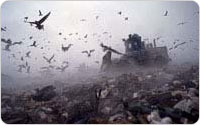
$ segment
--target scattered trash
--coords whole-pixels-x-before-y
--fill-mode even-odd
[[[100,77],[92,81],[86,81],[84,85],[82,84],[65,86],[61,92],[57,93],[57,89],[56,85],[49,85],[38,88],[33,92],[25,92],[15,95],[7,94],[3,94],[2,99],[2,119],[7,123],[61,123],[74,123],[78,124],[99,123],[101,124],[106,123],[115,124],[119,123],[128,124],[170,124],[175,123],[179,124],[188,123],[195,123],[198,119],[199,105],[198,77],[198,71],[193,69],[185,70],[177,72],[173,72],[168,69],[157,72],[152,72],[144,73],[140,72],[132,73],[127,73],[114,77],[104,76],[106,77]],[[161,78],[163,82],[159,82]],[[60,81],[55,81],[56,83]]]

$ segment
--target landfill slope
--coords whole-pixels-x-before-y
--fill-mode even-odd
[[[124,73],[116,75],[117,76],[102,75],[98,77],[85,80],[78,84],[71,84],[65,85],[67,83],[59,83],[63,84],[61,88],[57,84],[49,84],[31,91],[18,92],[17,94],[10,93],[5,90],[2,91],[1,105],[2,107],[1,111],[2,119],[5,123],[14,123],[23,124],[30,123],[34,124],[45,123],[71,123],[76,124],[87,123],[94,123],[92,124],[100,123],[104,124],[113,123],[117,124],[121,123],[130,124],[164,124],[175,123],[177,124],[194,123],[198,120],[199,114],[199,66],[191,66],[188,68],[184,68],[180,66],[174,66],[173,68],[169,67],[159,68],[156,70],[151,70],[144,72],[140,72]]]

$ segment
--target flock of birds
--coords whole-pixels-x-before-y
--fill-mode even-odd
[[[180,42],[180,39],[175,39],[173,43],[173,46],[168,49],[170,51],[176,49],[181,46],[187,43],[188,42],[183,41],[185,42],[178,43]],[[179,26],[181,26],[182,24],[182,26],[190,22],[183,21],[176,24]],[[168,13],[170,13],[166,10],[163,16],[167,17],[168,15],[169,17]],[[199,11],[195,12],[193,14],[195,17],[195,15],[199,15]],[[158,41],[159,39],[160,41],[161,37],[156,37],[158,38],[154,38],[154,40]],[[145,39],[143,40],[145,41],[149,41],[149,39],[147,38]],[[189,42],[194,42],[194,40],[190,39]],[[195,48],[194,49],[198,51],[200,49]],[[185,49],[181,48],[179,48],[183,50]],[[164,42],[163,40],[162,42]]]
[[[48,66],[42,67],[39,69],[44,70],[48,70],[55,69],[61,71],[59,72],[64,72],[69,66],[69,62],[64,60],[61,66],[55,66],[51,65],[51,63],[57,61],[54,59],[55,55],[54,54],[50,57],[43,56],[43,59],[50,65]],[[51,12],[47,13],[44,17],[43,14],[40,9],[39,12],[39,16],[42,19],[35,21],[28,21],[29,17],[24,17],[24,23],[29,23],[31,27],[32,26],[35,25],[35,29],[36,28],[39,30],[44,30],[44,26],[43,24],[47,19],[50,16]],[[24,44],[23,43],[22,41],[18,42],[12,42],[12,40],[10,39],[1,38],[1,42],[5,43],[6,44],[4,49],[2,49],[9,52],[11,51],[10,47],[12,46]],[[21,73],[22,73],[24,68],[26,71],[26,73],[30,73],[30,69],[31,67],[29,66],[27,61],[23,64],[18,65],[18,69],[17,71]],[[87,58],[91,57],[93,52],[95,52],[95,49],[90,49],[92,50],[85,50],[80,52],[87,55],[85,56],[89,57]],[[71,44],[66,45],[62,44],[61,49],[64,52],[66,52],[74,45],[70,43]],[[24,57],[22,55],[20,58],[21,62],[22,61],[26,60],[24,58],[31,58],[31,51],[27,51],[29,52],[26,52]],[[38,46],[37,41],[34,40],[33,43],[28,46],[29,47],[33,47],[37,48]],[[2,27],[1,30],[2,32],[6,32],[7,31],[7,27]],[[16,58],[16,54],[14,53],[11,54],[13,58]],[[85,40],[88,36],[88,34],[85,34],[83,37]],[[33,40],[33,36],[31,36],[30,35],[29,40]],[[60,32],[57,34],[61,36],[63,34]],[[67,34],[70,36],[71,36],[74,34],[72,33]],[[82,19],[79,21],[86,21],[86,19]],[[108,32],[103,32],[103,34],[108,34]],[[95,61],[95,63],[99,64],[99,61]],[[97,19],[100,17],[98,16],[94,17]],[[97,35],[98,34],[94,33],[93,36]],[[78,32],[76,32],[75,35],[78,35]],[[62,38],[65,40],[68,38]],[[45,48],[43,47],[39,48],[41,49]],[[111,38],[112,36],[110,35],[109,37]],[[87,41],[83,41],[86,43],[87,43]],[[25,40],[25,38],[22,39]],[[81,38],[78,39],[81,40]],[[50,41],[47,42],[50,43]],[[36,57],[35,60],[37,59]],[[43,17],[41,17],[42,15]],[[126,18],[125,20],[127,20]],[[21,53],[20,51],[19,53]],[[100,35],[99,36],[100,38]]]
[[[54,59],[55,55],[54,54],[50,57],[43,56],[43,59],[50,65],[48,66],[39,68],[42,70],[48,70],[56,68],[54,69],[61,71],[59,72],[64,72],[69,66],[69,62],[65,61],[64,60],[61,66],[54,66],[50,64],[54,61],[55,62],[56,60]],[[24,17],[24,23],[28,23],[32,26],[35,25],[35,29],[36,28],[39,30],[44,30],[44,25],[43,23],[47,20],[51,13],[52,12],[50,12],[45,15],[39,10],[39,15],[37,16],[41,17],[41,19],[36,21],[28,21],[29,17]],[[23,44],[23,42],[22,41],[16,42],[14,42],[10,39],[1,38],[1,42],[5,43],[6,44],[4,49],[3,50],[11,52],[9,51],[11,51],[10,47]],[[27,63],[18,65],[19,69],[16,71],[21,72],[23,71],[24,68],[26,71],[26,73],[30,73],[30,68],[31,68],[27,61],[25,62]],[[65,52],[69,51],[73,44],[69,43],[71,44],[69,44],[65,46],[62,43],[61,49],[64,53]],[[91,49],[89,50],[85,50],[80,52],[87,55],[88,58],[92,56],[92,52],[93,54],[95,51],[95,49]],[[169,48],[169,50],[175,49],[182,45],[186,43],[187,42],[178,43],[176,43],[180,41],[178,38],[174,43],[174,47]],[[115,50],[110,47],[103,45],[103,43],[99,45],[104,49],[108,49],[118,54],[122,54],[121,53]],[[118,11],[117,14],[123,17],[126,22],[129,18],[122,13],[122,11]],[[32,41],[34,42],[33,43],[27,47],[38,47],[37,41]],[[29,51],[25,53],[25,58],[31,58],[31,51]],[[7,27],[1,27],[1,32],[5,32],[7,31]],[[181,22],[176,25],[184,25],[189,22]],[[168,16],[169,12],[167,11],[166,10],[163,16]],[[85,34],[83,37],[85,40],[88,36],[88,34]],[[162,37],[158,37],[154,39],[158,41],[161,38]],[[24,57],[23,56],[19,59],[22,61],[24,61]],[[95,17],[96,20],[99,19],[99,15]],[[30,36],[29,39],[32,40],[34,36]],[[82,19],[79,21],[87,21],[86,19]],[[13,58],[15,58],[15,54],[11,54]],[[195,12],[194,15],[199,14],[199,12]],[[101,34],[108,34],[108,32],[104,32]],[[91,34],[94,36],[98,34],[96,33]],[[99,64],[99,61],[95,61],[95,63]],[[112,38],[112,35],[109,35],[109,38]],[[70,33],[69,36],[73,35],[73,33]],[[62,35],[61,31],[58,35]],[[76,32],[75,35],[78,35],[78,32]],[[45,47],[42,47],[39,49],[43,49]],[[62,38],[65,40],[68,38]],[[145,41],[149,39],[144,39],[144,41]],[[190,42],[193,42],[193,40],[190,40]],[[80,40],[81,38],[77,39]],[[84,42],[87,43],[87,41]],[[101,36],[100,34],[99,37]],[[49,40],[48,43],[50,42]],[[21,53],[20,51],[19,53]],[[36,57],[35,59],[37,59]]]

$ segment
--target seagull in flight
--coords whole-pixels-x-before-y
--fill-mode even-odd
[[[26,23],[28,19],[28,17],[24,17],[24,22]]]
[[[69,62],[67,61],[63,61],[62,64],[67,64],[68,66]]]
[[[55,69],[62,71],[60,72],[64,72],[66,68],[70,67],[67,65],[65,66],[58,67]]]
[[[18,72],[22,72],[22,69],[27,67],[24,65],[18,65],[19,69],[18,68]]]
[[[64,52],[69,50],[69,48],[74,44],[69,44],[68,46],[64,47],[63,43],[62,45],[62,49],[61,47],[62,51],[64,51]]]
[[[6,27],[2,28],[4,27],[1,27],[1,31],[5,31],[6,33]]]
[[[79,21],[86,21],[86,19],[82,19]]]
[[[47,14],[42,18],[38,21],[30,22],[25,22],[28,23],[32,26],[33,24],[36,25],[35,27],[40,30],[43,29],[44,31],[44,25],[41,24],[48,18],[51,13],[50,11],[48,14]]]
[[[30,72],[30,66],[27,67],[27,72],[25,72],[29,74]]]
[[[3,42],[7,44],[12,45],[12,43],[11,39],[7,39],[7,40],[3,38],[1,38],[1,42]]]
[[[31,51],[29,51],[26,53],[26,57],[30,58],[30,55]]]
[[[123,13],[121,11],[117,13],[120,15]]]
[[[89,50],[83,51],[82,52],[82,53],[86,53],[88,57],[91,57],[91,53],[95,51],[93,48],[92,50],[87,51]]]
[[[10,51],[10,46],[12,46],[8,44],[6,45],[4,50],[9,51]]]
[[[164,16],[168,16],[168,11],[165,11],[165,12]]]
[[[42,12],[39,10],[39,16],[43,16]]]
[[[86,38],[87,38],[88,35],[87,34],[83,37]]]
[[[99,17],[100,16],[96,16],[96,21]]]
[[[20,42],[16,42],[12,43],[12,45],[16,45],[16,44],[20,45],[24,42],[21,41]]]
[[[29,46],[33,47],[37,47],[36,42],[35,40],[32,45]]]
[[[195,11],[193,15],[197,15],[195,14],[199,15],[199,11],[196,12]]]
[[[50,64],[53,58],[54,58],[54,54],[48,59],[47,57],[43,56],[44,59]]]
[[[189,22],[181,22],[176,25],[183,25]]]

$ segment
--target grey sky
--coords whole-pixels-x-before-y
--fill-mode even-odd
[[[199,49],[199,15],[194,13],[200,10],[195,2],[176,2],[168,1],[164,2],[150,1],[87,1],[56,1],[42,2],[34,1],[30,2],[24,1],[8,1],[3,4],[1,10],[1,25],[7,27],[7,32],[2,32],[1,35],[4,38],[9,38],[14,41],[23,41],[24,43],[18,47],[18,45],[11,47],[11,52],[1,50],[2,58],[2,73],[13,75],[20,75],[17,71],[17,65],[23,63],[20,59],[20,57],[25,55],[25,53],[31,50],[31,58],[29,59],[25,58],[31,66],[31,72],[36,75],[42,66],[47,66],[48,64],[41,56],[51,57],[54,53],[56,61],[52,64],[54,65],[60,66],[63,60],[69,61],[70,65],[69,71],[76,70],[80,63],[85,63],[89,66],[94,67],[100,67],[94,61],[101,61],[103,54],[102,50],[99,45],[102,41],[105,45],[109,45],[118,50],[124,53],[124,46],[121,38],[127,38],[129,33],[136,33],[142,36],[142,39],[149,38],[151,43],[153,38],[162,37],[157,43],[158,46],[166,46],[169,48],[173,46],[174,39],[180,39],[179,43],[184,42],[188,42],[179,48],[179,49],[169,52],[170,56],[174,62],[198,62],[199,58],[199,52],[195,49]],[[28,16],[30,21],[34,21],[40,19],[38,10],[41,10],[45,14],[51,11],[51,14],[44,24],[44,31],[41,31],[23,22],[25,16]],[[80,52],[87,49],[96,49],[95,53],[89,58]],[[74,44],[70,50],[65,53],[61,51],[61,46],[63,43],[66,47],[70,43]],[[37,48],[26,47],[33,43],[35,39],[40,46]],[[17,59],[7,58],[13,53],[19,52],[20,50],[22,54],[16,54]],[[78,40],[78,38],[84,39],[85,34],[88,34],[87,43],[83,42],[86,40]],[[179,22],[189,22],[184,25],[178,26]],[[167,17],[163,16],[166,10],[169,12]],[[33,36],[33,40],[28,40],[29,36]],[[128,21],[123,20],[125,17],[129,17]],[[81,22],[80,19],[86,19],[86,22]],[[122,15],[116,14],[120,11],[122,11]],[[94,19],[97,15],[99,16],[98,20]],[[103,34],[105,31],[109,33],[109,35]],[[69,37],[68,33],[73,33],[73,35]],[[97,33],[97,36],[92,36],[93,33]],[[58,35],[59,32],[63,32],[61,36]],[[1,43],[3,49],[5,44]],[[119,56],[113,54],[114,58]],[[80,33],[76,37],[76,32]],[[67,40],[62,40],[65,36]],[[189,42],[189,40],[193,40],[195,42]],[[43,46],[44,50],[39,49]],[[26,73],[22,73],[22,75],[27,75]],[[112,34],[112,38],[108,37]],[[36,56],[38,60],[34,60]],[[101,37],[97,38],[99,34]],[[42,54],[44,52],[47,54]]]

